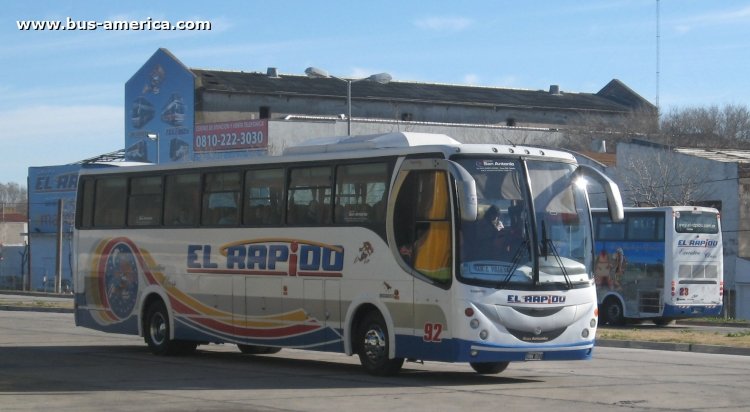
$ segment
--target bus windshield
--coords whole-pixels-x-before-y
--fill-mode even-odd
[[[462,158],[457,160],[476,180],[479,209],[476,221],[462,221],[460,230],[461,248],[460,278],[468,283],[485,284],[500,288],[532,288],[536,286],[562,285],[587,284],[591,279],[586,267],[591,265],[591,235],[584,188],[576,184],[575,165],[563,163],[512,159]],[[529,205],[529,199],[533,199],[533,204]]]
[[[694,211],[677,211],[674,213],[675,217],[675,229],[677,233],[690,233],[713,234],[718,233],[719,227],[717,214],[708,212]]]

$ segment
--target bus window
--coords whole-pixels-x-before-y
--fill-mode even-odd
[[[291,170],[289,187],[287,211],[287,223],[292,224],[311,225],[331,223],[332,172],[330,167],[310,167],[308,168],[300,168]]]
[[[597,223],[596,228],[596,234],[595,238],[598,240],[625,240],[625,223],[627,219],[617,223],[613,222],[607,217],[600,216],[596,220]]]
[[[94,179],[88,178],[83,180],[82,184],[83,192],[81,196],[81,220],[79,223],[81,227],[88,228],[92,227],[93,223],[94,209]]]
[[[125,214],[127,181],[125,177],[108,177],[96,180],[94,220],[94,226],[101,227],[116,227],[125,225]]]
[[[245,179],[245,202],[243,223],[249,225],[277,225],[281,223],[281,210],[283,187],[284,169],[271,169],[269,170],[250,170],[246,172]]]
[[[161,176],[150,176],[148,177],[138,177],[130,179],[130,193],[128,201],[128,217],[127,222],[128,226],[153,226],[161,224],[162,204],[162,181]]]
[[[675,228],[677,233],[691,233],[714,234],[718,233],[718,216],[714,213],[683,211],[681,212],[675,212]]]
[[[663,223],[664,219],[662,215],[656,216],[658,215],[634,215],[627,218],[627,239],[633,241],[664,241],[663,232],[664,227]],[[658,223],[661,219],[661,224]]]
[[[198,217],[200,193],[200,175],[196,173],[190,174],[170,175],[166,177],[165,186],[165,202],[164,224],[170,226],[195,226],[198,222]]]
[[[241,176],[239,172],[222,172],[218,173],[207,173],[205,176],[205,186],[203,196],[203,203],[202,224],[207,225],[235,225],[239,223],[239,208],[240,184]]]
[[[337,181],[335,216],[335,223],[371,223],[384,221],[385,215],[385,192],[387,180],[387,166],[384,162],[375,164],[368,164],[340,166],[337,170],[336,183]]]
[[[435,282],[446,284],[451,281],[452,253],[451,225],[449,209],[449,193],[446,173],[442,171],[431,171],[427,172],[413,172],[409,174],[399,192],[395,208],[394,222],[395,234],[401,256],[407,264]]]

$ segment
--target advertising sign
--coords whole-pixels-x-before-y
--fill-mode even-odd
[[[194,149],[196,153],[208,152],[258,150],[265,150],[268,146],[268,123],[266,119],[250,120],[217,123],[199,124],[195,126]]]
[[[165,49],[159,49],[125,85],[125,137],[126,159],[132,161],[159,163],[167,163],[193,160],[191,151],[194,123],[194,87],[195,77],[192,72]]]
[[[75,203],[78,175],[82,165],[70,165],[29,168],[29,185],[28,189],[29,203],[29,233],[57,233],[58,200],[63,199],[63,232],[67,233],[72,232],[75,210]]]

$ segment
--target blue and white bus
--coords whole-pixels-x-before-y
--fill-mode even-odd
[[[623,215],[618,186],[593,168],[576,164],[574,156],[561,151],[519,146],[462,144],[444,135],[409,133],[323,139],[285,150],[284,155],[212,162],[117,168],[82,172],[79,181],[75,236],[75,316],[77,325],[115,333],[140,334],[155,354],[180,354],[194,351],[199,344],[235,343],[243,353],[269,354],[286,347],[357,354],[367,373],[385,375],[399,371],[405,359],[469,363],[478,373],[499,373],[512,361],[590,359],[598,323],[593,271],[594,256],[586,178],[605,186],[615,221]]]
[[[621,325],[630,320],[648,319],[659,325],[665,325],[676,319],[719,315],[722,309],[723,295],[723,251],[719,211],[712,208],[688,206],[625,208],[625,219],[620,222],[612,222],[605,210],[594,210],[592,214],[595,228],[596,250],[595,276],[602,321],[615,325]]]

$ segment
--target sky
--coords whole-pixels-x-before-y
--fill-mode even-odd
[[[391,1],[193,1],[11,1],[3,3],[0,36],[0,183],[15,182],[25,186],[29,167],[67,164],[124,148],[124,85],[159,48],[166,48],[189,68],[261,72],[275,66],[281,74],[303,74],[306,67],[317,66],[336,76],[356,78],[387,71],[396,80],[538,90],[548,90],[554,83],[564,92],[596,93],[615,77],[665,112],[681,108],[750,104],[750,1],[670,0],[654,0],[583,0]],[[82,28],[90,22],[127,21],[152,22],[208,21],[211,30],[45,30],[19,30],[19,21],[58,21]]]

